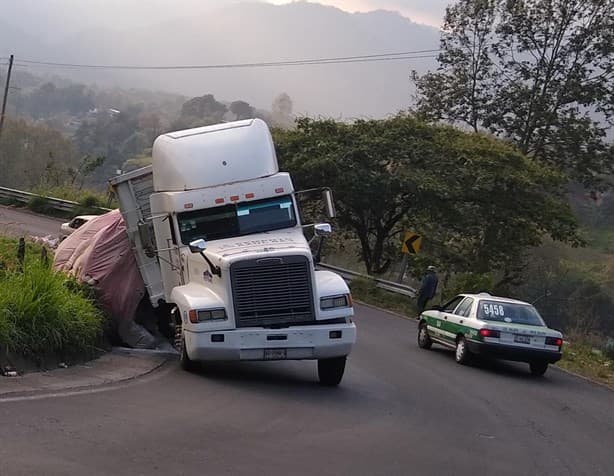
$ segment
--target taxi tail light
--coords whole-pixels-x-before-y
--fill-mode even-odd
[[[551,345],[561,347],[563,344],[563,340],[562,338],[550,337],[546,337],[545,344],[547,345]]]
[[[484,329],[484,328],[479,330],[479,335],[482,337],[486,337],[499,338],[500,336],[500,331],[496,330],[488,329]]]

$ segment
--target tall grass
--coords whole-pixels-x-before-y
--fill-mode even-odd
[[[27,356],[39,356],[50,352],[63,353],[81,353],[91,350],[102,333],[103,319],[101,311],[97,309],[92,300],[81,287],[72,279],[63,274],[55,272],[41,263],[29,262],[22,273],[16,270],[7,270],[0,277],[0,346],[12,352]]]

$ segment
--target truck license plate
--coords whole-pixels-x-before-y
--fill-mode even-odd
[[[264,360],[285,360],[287,357],[287,350],[285,349],[265,349],[264,352]]]
[[[514,340],[514,342],[518,343],[529,344],[530,344],[530,336],[522,335],[515,335]]]

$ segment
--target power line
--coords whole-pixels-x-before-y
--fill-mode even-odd
[[[88,69],[140,70],[196,70],[273,67],[330,64],[363,63],[385,61],[396,61],[434,57],[433,53],[440,52],[438,48],[437,49],[423,50],[364,55],[308,59],[245,63],[198,65],[176,65],[172,66],[152,65],[147,66],[129,65],[104,65],[69,63],[27,60],[18,60],[16,65],[23,67],[54,67]]]

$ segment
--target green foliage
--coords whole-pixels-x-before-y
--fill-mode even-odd
[[[414,300],[406,296],[389,292],[376,287],[373,281],[355,278],[350,282],[350,288],[354,299],[378,307],[408,315],[413,315],[417,314]]]
[[[495,294],[499,294],[494,292],[494,281],[493,276],[489,273],[480,274],[467,272],[469,273],[461,273],[454,275],[446,290],[446,296],[449,297],[462,293],[474,293],[487,292]]]
[[[59,273],[40,263],[41,246],[31,243],[26,243],[25,267],[23,272],[18,271],[17,254],[17,240],[0,237],[0,261],[3,265],[0,274],[0,348],[28,356],[37,356],[50,352],[82,352],[90,350],[101,334],[103,318],[101,313],[95,306],[89,291],[71,278]]]
[[[608,271],[607,262],[608,256],[598,254],[590,255],[590,250],[571,250],[549,243],[534,251],[527,262],[522,277],[522,282],[513,288],[513,295],[528,302],[533,302],[549,325],[580,335],[586,335],[590,333],[598,333],[602,335],[614,335],[614,296],[611,291],[612,270]]]
[[[386,120],[357,121],[352,124],[306,119],[298,120],[296,130],[287,131],[277,130],[274,135],[281,167],[292,173],[298,189],[326,186],[334,189],[341,227],[356,234],[361,243],[361,256],[368,273],[384,273],[399,255],[401,233],[407,229],[422,233],[427,244],[422,257],[438,264],[449,272],[467,272],[485,273],[498,268],[508,275],[516,271],[525,250],[540,243],[543,236],[579,243],[575,220],[564,198],[562,176],[519,153],[515,148],[485,135],[466,133],[451,127],[429,125],[411,116],[400,115]]]
[[[94,107],[93,92],[80,84],[72,84],[58,87],[53,83],[47,82],[33,90],[28,94],[22,97],[21,105],[26,113],[35,118],[44,118],[63,113],[75,115],[83,114]]]
[[[613,170],[614,147],[606,139],[606,131],[614,117],[614,4],[611,0],[587,2],[580,0],[461,0],[447,8],[442,34],[438,70],[420,77],[414,75],[418,93],[418,110],[427,118],[467,124],[476,131],[483,129],[514,142],[522,152],[556,167],[574,179],[589,185],[599,183],[602,174]]]
[[[51,204],[45,197],[41,196],[36,196],[31,198],[27,205],[29,209],[37,213],[48,215],[52,215],[56,212]]]
[[[28,356],[35,356],[50,352],[69,352],[74,353],[90,350],[100,336],[102,328],[102,315],[90,299],[86,298],[72,283],[70,279],[40,264],[31,264],[22,272],[9,272],[2,277],[0,291],[0,346],[13,352]]]
[[[59,132],[42,125],[33,124],[23,120],[14,120],[8,119],[5,123],[0,143],[0,162],[3,168],[0,178],[0,185],[18,189],[28,190],[43,183],[49,186],[62,185],[67,177],[67,168],[74,167],[78,162],[77,154],[72,143]]]

